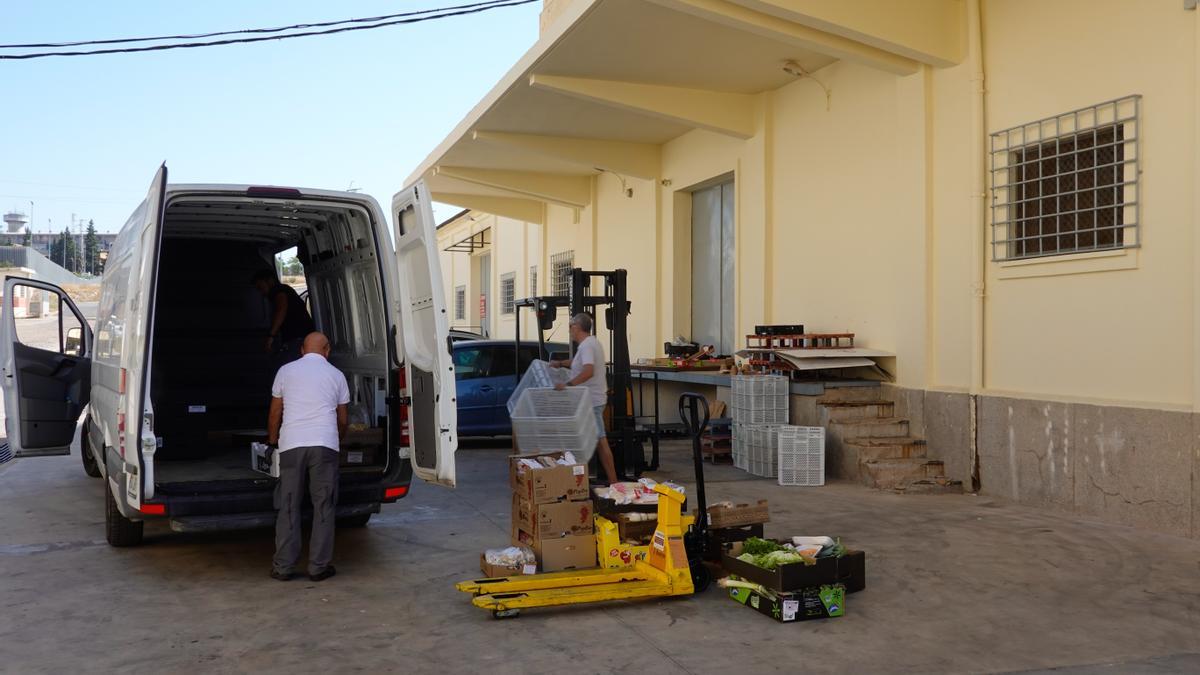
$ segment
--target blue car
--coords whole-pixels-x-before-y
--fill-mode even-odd
[[[522,342],[518,350],[514,350],[514,342],[501,340],[463,340],[453,343],[453,358],[455,370],[457,396],[458,430],[460,436],[491,436],[511,434],[511,422],[506,405],[518,381],[518,373],[523,374],[532,361],[539,358],[537,342]],[[565,358],[569,348],[564,343],[546,343],[547,350],[552,357]]]

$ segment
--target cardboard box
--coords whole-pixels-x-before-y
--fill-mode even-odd
[[[708,508],[708,523],[710,528],[716,529],[749,525],[769,522],[768,500],[760,500],[755,504],[737,504],[731,507],[712,506]]]
[[[541,504],[562,501],[575,501],[586,500],[590,497],[586,464],[560,465],[535,469],[531,468],[522,468],[519,472],[517,459],[547,456],[554,458],[563,457],[561,452],[530,455],[515,455],[510,457],[510,484],[515,494],[532,503]]]
[[[597,555],[596,540],[592,534],[567,536],[556,539],[545,539],[533,541],[533,547],[542,571],[547,572],[559,571],[569,569],[584,569],[597,567]]]
[[[620,540],[642,544],[648,543],[658,525],[657,520],[631,520],[628,514],[618,514],[616,519]]]
[[[486,578],[498,578],[521,575],[537,574],[537,564],[515,565],[511,566],[495,565],[488,563],[486,559],[486,554],[481,554],[480,563],[480,567],[482,572]]]
[[[774,597],[761,594],[753,590],[741,588],[728,588],[730,597],[738,602],[778,621],[785,623],[843,616],[845,609],[845,588],[841,583],[802,589],[793,592],[777,593]]]
[[[796,563],[780,566],[773,570],[767,570],[737,559],[741,553],[742,543],[738,542],[728,546],[723,552],[721,562],[723,568],[729,572],[749,581],[760,584],[775,591],[788,592],[800,589],[841,583],[847,592],[856,592],[865,588],[865,554],[861,551],[848,551],[841,558],[827,557],[818,559],[815,565]]]
[[[539,539],[557,538],[569,535],[593,535],[593,506],[591,500],[577,501],[565,501],[543,504],[535,504],[514,493],[512,500],[512,524],[514,529],[524,530]]]

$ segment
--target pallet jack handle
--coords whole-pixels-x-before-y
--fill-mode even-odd
[[[679,401],[679,415],[692,440],[697,499],[699,508],[694,527],[699,537],[704,537],[707,532],[707,509],[701,445],[701,438],[710,420],[708,402],[703,395],[687,392],[681,395]]]

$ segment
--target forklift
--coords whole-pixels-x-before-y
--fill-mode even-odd
[[[627,271],[623,269],[607,271],[590,271],[575,267],[570,273],[570,296],[537,296],[516,301],[516,328],[514,346],[518,353],[516,362],[520,364],[521,308],[533,310],[537,321],[539,354],[542,359],[549,360],[544,333],[552,329],[561,307],[569,308],[569,317],[585,311],[594,317],[593,331],[597,332],[600,324],[599,309],[604,308],[604,326],[609,332],[608,355],[611,365],[609,372],[611,423],[607,436],[613,452],[615,469],[622,480],[636,480],[643,472],[656,470],[659,466],[659,424],[639,428],[632,410],[633,399],[628,334],[628,319],[632,306],[627,297]],[[603,292],[599,295],[591,295],[592,281],[603,280]],[[648,442],[651,448],[651,460],[646,462],[645,446]],[[516,376],[518,383],[523,373],[518,372]]]

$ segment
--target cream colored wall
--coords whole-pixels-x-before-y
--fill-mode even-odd
[[[657,197],[654,182],[626,178],[626,185],[633,190],[633,197],[627,197],[618,178],[610,174],[602,174],[596,178],[597,193],[596,208],[599,215],[599,235],[597,239],[596,269],[605,270],[622,268],[627,270],[627,295],[632,304],[628,330],[630,354],[634,356],[650,356],[662,350],[658,334],[658,301],[656,291],[656,230],[657,226],[655,203]]]
[[[987,71],[987,128],[995,131],[1131,94],[1142,94],[1142,249],[1124,254],[1134,268],[1068,275],[1002,279],[1003,266],[989,262],[987,279],[985,380],[988,389],[1043,396],[1070,396],[1190,407],[1194,399],[1193,372],[1197,336],[1193,333],[1195,249],[1193,198],[1197,186],[1195,129],[1197,72],[1196,40],[1197,16],[1174,2],[1074,1],[1049,3],[1030,0],[985,3],[985,60]],[[1071,268],[1060,261],[1023,267],[1033,273],[1062,273]]]
[[[772,316],[778,323],[803,323],[810,332],[854,332],[857,344],[897,352],[897,382],[908,387],[925,385],[925,288],[924,89],[927,84],[923,75],[901,78],[840,62],[819,71],[816,76],[835,92],[828,111],[822,91],[811,82],[798,81],[776,92],[775,107],[774,242],[775,292]]]

